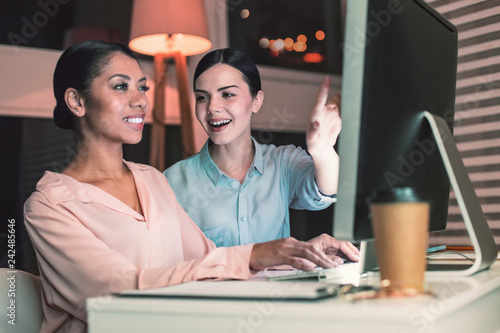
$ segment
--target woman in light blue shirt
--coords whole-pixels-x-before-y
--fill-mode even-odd
[[[234,49],[219,49],[206,54],[195,69],[194,88],[196,99],[196,116],[210,138],[199,153],[170,167],[164,172],[181,205],[207,236],[219,246],[228,246],[273,240],[290,236],[289,208],[315,210],[325,209],[336,200],[339,158],[333,147],[340,131],[341,125],[338,104],[338,97],[328,100],[330,79],[326,78],[321,87],[315,104],[310,114],[310,123],[306,134],[308,155],[303,149],[290,145],[277,147],[273,145],[259,144],[251,135],[251,115],[258,112],[264,99],[258,68],[247,55]]]

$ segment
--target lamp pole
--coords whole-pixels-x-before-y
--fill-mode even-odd
[[[180,106],[182,139],[183,153],[183,158],[190,157],[196,153],[195,148],[194,137],[193,120],[189,98],[189,93],[187,69],[187,65],[186,56],[177,51],[174,55],[174,59],[176,67]]]
[[[165,93],[167,66],[165,60],[167,59],[164,54],[157,54],[154,56],[155,82],[154,107],[152,114],[152,122],[150,140],[150,164],[162,172],[165,168],[165,151],[164,147],[166,131],[165,126]]]

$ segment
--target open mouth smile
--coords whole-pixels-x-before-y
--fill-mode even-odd
[[[144,123],[144,118],[139,117],[135,117],[131,118],[127,117],[126,118],[122,119],[126,122],[134,124],[140,124]]]
[[[210,121],[208,122],[210,126],[216,128],[220,128],[231,123],[231,120],[227,119],[227,120],[214,121]]]

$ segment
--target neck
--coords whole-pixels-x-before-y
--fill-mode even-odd
[[[250,137],[249,140],[237,145],[219,145],[213,144],[208,147],[211,158],[220,170],[230,177],[239,180],[241,183],[247,171],[251,165],[254,155],[254,145]]]
[[[89,181],[89,182],[102,179],[114,179],[122,177],[125,171],[123,163],[123,156],[122,145],[118,144],[111,146],[97,146],[83,142],[78,145],[76,157],[74,159],[62,173],[70,175],[81,181]]]

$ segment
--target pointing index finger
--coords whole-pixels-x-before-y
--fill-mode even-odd
[[[326,105],[328,98],[329,91],[331,82],[331,78],[327,76],[323,81],[317,96],[316,101],[315,107],[320,107]]]

